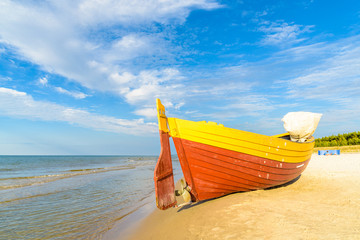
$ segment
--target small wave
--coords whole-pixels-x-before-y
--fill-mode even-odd
[[[4,168],[0,168],[0,172],[5,171],[12,171],[14,169]]]
[[[63,179],[83,175],[93,174],[114,171],[134,169],[137,166],[117,166],[113,167],[105,168],[83,169],[75,169],[69,170],[63,173],[34,176],[15,177],[7,178],[0,179],[2,181],[10,181],[15,182],[14,184],[4,185],[5,186],[0,186],[0,190],[11,189],[43,184]]]
[[[54,177],[60,177],[65,175],[67,174],[50,174],[46,175],[32,176],[17,177],[5,178],[1,179],[2,180],[16,180],[31,179],[43,178]]]
[[[11,202],[23,200],[37,197],[47,196],[52,195],[58,193],[58,191],[54,192],[41,194],[32,195],[28,196],[20,197],[8,200],[2,201],[0,201],[0,204],[11,203]]]
[[[94,168],[92,169],[77,169],[69,170],[69,172],[80,172],[89,171],[93,171],[106,169],[108,168]]]

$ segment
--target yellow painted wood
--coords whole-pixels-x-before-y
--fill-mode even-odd
[[[283,134],[272,135],[272,137],[278,138],[288,136],[291,134],[287,133],[281,133]]]
[[[159,130],[161,130],[165,132],[169,132],[169,130],[167,126],[167,118],[165,114],[165,108],[162,104],[160,100],[161,99],[156,99],[157,111],[158,122],[159,126]]]
[[[281,162],[296,163],[302,162],[310,159],[314,145],[314,141],[310,141],[303,143],[298,143],[275,137],[258,134],[225,127],[222,125],[218,125],[213,123],[200,122],[196,122],[173,118],[168,118],[169,127],[171,136],[205,144],[230,150],[261,157]]]

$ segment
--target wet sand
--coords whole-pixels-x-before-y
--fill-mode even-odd
[[[164,211],[156,210],[148,217],[142,221],[136,232],[131,235],[130,239],[262,239],[360,239],[360,153],[355,154],[342,154],[338,156],[319,156],[314,154],[307,168],[300,177],[288,185],[267,190],[261,190],[250,192],[232,194],[221,198],[205,201],[180,208],[174,208]]]

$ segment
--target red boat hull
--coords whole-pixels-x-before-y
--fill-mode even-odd
[[[288,163],[271,160],[264,158],[233,151],[192,141],[174,137],[173,138],[175,146],[186,182],[190,186],[192,198],[197,201],[218,197],[236,192],[256,190],[268,188],[284,184],[298,177],[305,169],[310,159],[299,163]]]

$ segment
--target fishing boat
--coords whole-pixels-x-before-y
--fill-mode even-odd
[[[176,206],[175,188],[169,138],[172,137],[184,177],[182,188],[179,193],[189,195],[192,201],[198,201],[215,198],[236,192],[242,192],[269,188],[284,184],[296,178],[304,171],[310,160],[314,146],[314,137],[310,137],[303,142],[292,142],[288,133],[270,136],[229,128],[217,123],[203,121],[197,122],[167,117],[165,113],[165,108],[157,98],[157,110],[161,148],[160,155],[154,171],[154,175],[156,202],[158,208],[164,210],[171,207]]]

